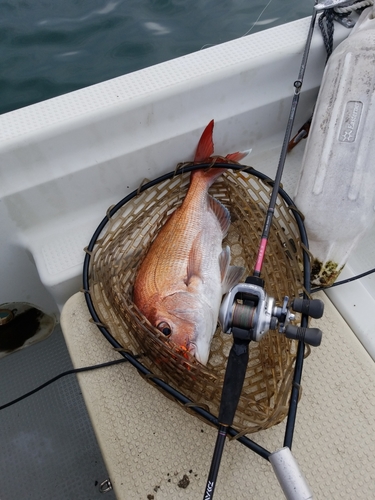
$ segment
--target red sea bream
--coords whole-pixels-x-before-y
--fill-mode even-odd
[[[211,341],[216,329],[219,310],[223,294],[227,293],[231,287],[238,283],[243,274],[243,268],[230,265],[230,247],[222,248],[222,241],[230,227],[230,215],[228,209],[207,193],[214,181],[227,169],[223,168],[211,168],[207,171],[197,170],[192,172],[190,186],[182,204],[167,221],[152,244],[138,271],[134,287],[134,303],[150,322],[173,342],[179,350],[190,352],[201,363],[205,365],[208,360]],[[202,133],[194,160],[196,162],[209,161],[213,153],[213,120]],[[230,160],[240,160],[244,153],[235,153],[226,157]]]

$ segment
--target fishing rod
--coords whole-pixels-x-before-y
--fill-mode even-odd
[[[268,459],[273,466],[275,473],[288,500],[312,499],[311,492],[290,451],[296,415],[304,354],[304,343],[316,346],[320,345],[322,332],[315,328],[307,328],[308,316],[319,319],[323,314],[323,302],[319,300],[309,300],[306,292],[303,299],[294,299],[291,305],[293,311],[302,313],[301,328],[289,324],[295,317],[288,307],[289,297],[284,297],[283,307],[276,307],[273,299],[266,294],[261,274],[275,210],[287,153],[303,81],[317,15],[316,4],[313,11],[297,80],[294,83],[294,93],[276,174],[265,219],[253,275],[246,278],[245,283],[238,284],[227,294],[223,300],[219,315],[219,321],[224,333],[233,333],[233,344],[229,354],[223,385],[218,419],[220,423],[203,499],[211,500],[213,497],[228,428],[232,425],[242,390],[249,358],[249,345],[251,340],[259,341],[268,330],[279,328],[279,333],[284,333],[286,337],[299,340],[297,351],[295,370],[284,442],[284,448],[270,455]]]

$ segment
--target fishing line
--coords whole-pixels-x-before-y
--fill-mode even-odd
[[[253,29],[259,21],[262,16],[266,10],[272,2],[274,0],[269,0],[267,4],[263,9],[256,20],[251,27],[242,37],[247,36]]]
[[[256,20],[257,21],[254,21],[252,25],[248,31],[239,37],[240,38],[241,38],[248,35],[253,29],[259,21],[262,16],[266,10],[273,1],[274,0],[269,0],[268,2],[261,12]],[[215,46],[215,44],[206,44],[202,46],[200,50],[201,50],[205,48]]]

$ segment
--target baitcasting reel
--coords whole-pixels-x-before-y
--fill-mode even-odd
[[[260,341],[269,330],[277,330],[288,338],[302,341],[312,346],[319,346],[322,338],[322,332],[317,328],[303,328],[290,324],[296,317],[290,310],[304,314],[316,319],[323,317],[324,303],[318,299],[294,299],[288,308],[289,297],[285,296],[281,307],[275,305],[275,299],[268,296],[264,289],[264,283],[262,279],[255,277],[248,277],[245,283],[241,283],[233,287],[223,299],[219,313],[219,321],[224,333],[232,333],[238,337],[254,341]]]

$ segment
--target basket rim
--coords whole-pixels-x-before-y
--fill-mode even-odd
[[[85,250],[86,254],[83,267],[83,290],[88,308],[93,321],[104,336],[120,353],[124,357],[143,375],[176,400],[184,405],[189,407],[200,417],[208,423],[217,427],[219,423],[217,417],[205,409],[196,404],[183,394],[155,375],[138,360],[131,352],[121,352],[122,346],[111,334],[102,323],[94,306],[90,292],[90,279],[89,274],[91,257],[96,243],[105,226],[109,223],[114,214],[137,195],[151,188],[164,181],[172,179],[176,176],[199,169],[216,168],[225,168],[245,172],[259,179],[272,188],[274,180],[251,167],[235,163],[222,163],[218,161],[214,163],[185,163],[177,165],[176,169],[153,180],[145,183],[107,210],[106,216],[102,219]],[[303,265],[304,295],[308,296],[310,289],[310,260],[308,252],[308,241],[302,215],[296,207],[293,201],[283,188],[279,187],[278,193],[289,207],[296,222],[302,245]],[[248,447],[254,449],[255,443],[245,436],[241,436],[240,441]],[[234,436],[240,433],[231,426],[230,433]]]

